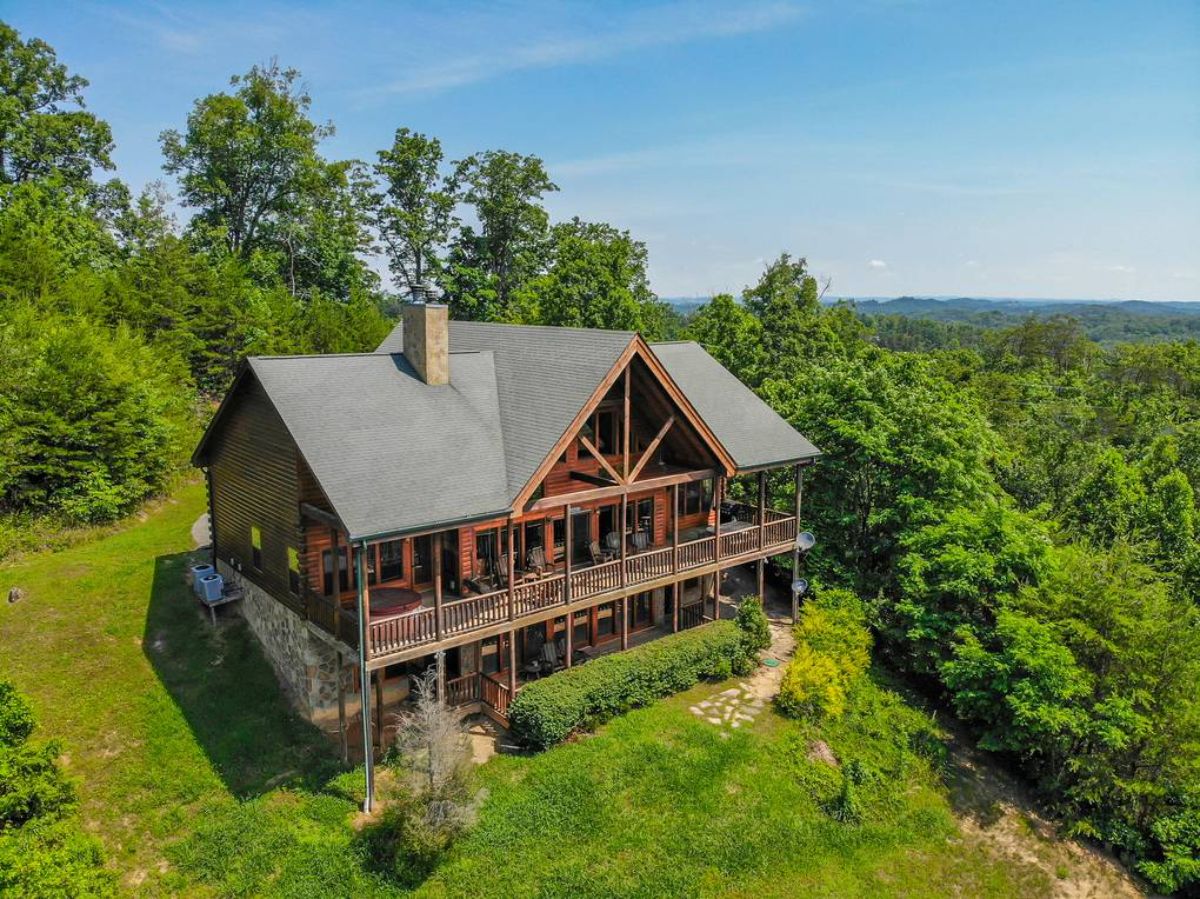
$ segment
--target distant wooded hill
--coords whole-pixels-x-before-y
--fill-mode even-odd
[[[1047,318],[1067,315],[1080,322],[1089,338],[1103,344],[1127,342],[1200,339],[1200,302],[1026,299],[986,298],[941,298],[904,296],[897,298],[826,298],[826,302],[852,302],[863,317],[877,323],[890,316],[956,323],[983,328],[1007,327],[1027,317]],[[687,315],[706,301],[704,297],[668,298],[682,315]]]

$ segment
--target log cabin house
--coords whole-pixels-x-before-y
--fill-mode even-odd
[[[335,715],[345,755],[348,717],[358,718],[365,748],[383,736],[384,708],[405,701],[410,675],[437,666],[439,687],[448,702],[504,720],[509,701],[524,681],[612,648],[702,624],[719,616],[719,573],[733,566],[756,563],[760,592],[765,558],[794,551],[802,469],[820,454],[807,441],[695,343],[648,344],[636,333],[448,321],[446,306],[413,304],[375,354],[250,358],[241,369],[196,450],[193,461],[206,471],[214,564],[244,591],[243,612],[293,702],[307,718],[331,728]],[[767,474],[779,468],[796,486],[795,505],[781,511],[766,504]],[[748,502],[730,503],[725,496],[732,478]]]

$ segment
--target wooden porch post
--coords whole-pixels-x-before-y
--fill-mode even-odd
[[[795,470],[795,535],[798,536],[800,532],[800,521],[802,497],[802,466],[797,464]],[[792,573],[793,583],[799,576],[799,568],[800,552],[798,542],[793,548]],[[798,623],[798,597],[794,589],[792,591],[792,624]]]
[[[626,534],[628,507],[628,492],[622,494],[620,510],[621,518],[617,532],[620,540],[620,583],[623,588],[626,584],[626,571],[627,541]]]
[[[625,596],[620,600],[621,616],[620,627],[621,625],[621,644],[622,650],[628,649],[629,625],[629,596]]]
[[[715,567],[713,575],[713,610],[712,621],[718,620],[719,614],[720,565],[721,557],[721,507],[723,503],[725,492],[725,475],[717,475],[714,493],[715,521],[714,531],[715,535],[714,555]]]
[[[383,717],[384,698],[383,693],[383,669],[378,669],[374,671],[375,691],[375,715],[379,752],[383,754],[385,747],[385,733]]]
[[[338,716],[339,742],[343,764],[349,764],[349,759],[345,696],[345,692],[343,680],[344,662],[342,654],[339,650],[336,654],[336,665]]]
[[[672,488],[672,573],[678,573],[679,531],[679,483],[674,483]]]
[[[508,632],[509,654],[509,683],[510,699],[515,696],[516,688],[516,629],[514,628]]]
[[[766,471],[760,471],[758,477],[758,546],[760,550],[764,547],[766,522],[765,518],[766,504]]]
[[[340,625],[341,594],[340,575],[339,536],[337,528],[330,528],[332,546],[331,555],[331,562],[333,593],[333,628],[335,637],[339,639],[341,634]],[[349,566],[349,559],[347,565]]]
[[[362,555],[358,555],[355,559],[357,568],[357,609],[359,621],[359,668],[360,712],[364,758],[365,792],[363,807],[364,812],[371,813],[373,807],[374,791],[374,777],[371,726],[369,707],[370,703],[369,674],[367,666],[368,648],[368,631],[369,599],[367,595],[365,574]],[[333,562],[333,575],[335,584],[339,585],[338,559],[335,555]]]
[[[507,554],[508,606],[509,621],[515,620],[515,554],[516,550],[515,543],[515,529],[513,521],[510,517],[507,526],[508,550]]]
[[[564,573],[564,601],[569,606],[572,600],[571,591],[572,558],[573,554],[573,537],[572,512],[569,503],[564,509],[565,519]]]
[[[761,554],[765,548],[766,474],[765,470],[758,473],[758,549]],[[761,555],[757,561],[756,569],[757,591],[759,597],[765,608],[765,556]]]
[[[680,608],[683,597],[683,583],[681,580],[675,582],[672,587],[674,600],[673,605],[673,609],[672,632],[676,634],[679,630],[680,614]]]
[[[440,642],[443,636],[443,587],[442,566],[443,544],[443,532],[437,532],[433,536],[434,593],[435,615],[435,627],[436,639]]]
[[[567,668],[572,667],[573,645],[573,626],[574,612],[568,607],[566,613],[566,638],[565,642],[566,650],[566,660],[565,664]]]
[[[630,387],[630,369],[632,365],[632,360],[624,371],[623,430],[623,480],[628,482],[630,473],[631,420]],[[624,521],[621,526],[624,528]]]
[[[716,479],[713,501],[714,501],[714,533],[715,537],[714,552],[714,560],[719,563],[721,556],[721,507],[724,495],[724,475],[718,475]]]

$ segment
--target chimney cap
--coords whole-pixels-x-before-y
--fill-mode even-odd
[[[437,302],[443,293],[435,282],[430,279],[423,279],[413,290],[410,295],[411,302],[415,304],[436,305],[444,305]]]

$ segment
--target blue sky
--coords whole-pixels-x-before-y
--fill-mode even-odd
[[[327,155],[371,159],[401,124],[440,137],[451,157],[500,147],[542,156],[561,190],[548,201],[553,216],[604,220],[629,229],[649,246],[652,287],[665,296],[736,290],[755,280],[765,260],[785,250],[807,258],[835,295],[931,294],[1200,300],[1200,3],[950,3],[891,0],[858,3],[718,2],[647,4],[486,3],[274,4],[85,3],[72,6],[5,0],[3,17],[24,34],[48,40],[72,69],[90,79],[88,106],[113,125],[119,174],[137,186],[161,176],[157,134],[182,125],[194,98],[225,87],[229,76],[273,57],[303,71],[317,117],[337,125]]]

